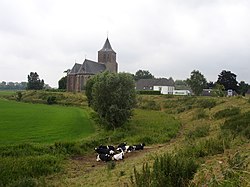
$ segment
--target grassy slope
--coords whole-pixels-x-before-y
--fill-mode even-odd
[[[124,161],[116,162],[116,166],[113,170],[108,169],[108,164],[102,163],[100,164],[95,162],[94,157],[89,160],[83,157],[81,160],[68,160],[67,168],[62,177],[61,174],[49,179],[48,182],[57,186],[125,186],[130,185],[130,176],[132,175],[134,166],[140,170],[143,163],[152,163],[155,155],[159,155],[170,152],[174,153],[179,149],[185,148],[188,144],[187,134],[194,130],[198,126],[208,124],[210,128],[208,137],[196,138],[195,141],[199,141],[205,139],[217,136],[220,131],[220,126],[224,121],[224,119],[215,120],[212,116],[217,112],[226,108],[233,107],[240,107],[241,111],[244,112],[249,111],[250,105],[249,100],[242,98],[211,98],[216,100],[216,106],[210,109],[201,109],[190,100],[177,97],[173,98],[166,98],[162,96],[157,97],[153,96],[152,98],[161,105],[164,106],[166,102],[173,106],[165,106],[162,110],[162,116],[165,112],[166,115],[170,113],[182,122],[182,127],[178,136],[169,142],[164,143],[160,145],[158,144],[146,146],[146,150],[129,155],[127,154]],[[205,157],[204,162],[199,169],[194,178],[192,183],[196,186],[199,186],[210,183],[214,180],[221,180],[222,172],[222,167],[227,168],[227,160],[238,151],[243,154],[250,156],[249,147],[250,149],[250,144],[248,140],[243,140],[236,139],[230,143],[232,143],[232,147],[221,154]],[[136,126],[138,122],[143,124],[143,121],[154,121],[154,119],[150,118],[154,111],[145,111],[145,116],[143,117],[137,114],[134,117],[131,123]],[[203,118],[197,119],[197,113],[202,110],[206,114]],[[209,98],[197,98],[194,100],[208,99]],[[193,107],[187,107],[191,102]],[[250,184],[249,177],[246,183]],[[250,173],[250,165],[247,172]],[[153,127],[151,131],[155,131]],[[96,168],[92,166],[96,164]]]
[[[51,106],[47,105],[37,104],[20,103],[12,101],[0,100],[0,144],[14,144],[27,142],[46,143],[52,143],[56,141],[63,141],[74,140],[86,137],[94,132],[94,129],[92,124],[88,117],[88,112],[79,108],[73,107]]]

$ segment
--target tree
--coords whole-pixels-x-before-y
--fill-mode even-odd
[[[226,96],[225,95],[225,89],[223,85],[215,83],[212,93],[213,96],[222,97]]]
[[[63,77],[58,81],[58,87],[59,85],[58,89],[66,89],[67,81],[67,76]]]
[[[88,99],[90,105],[98,114],[100,118],[104,123],[105,127],[110,128],[108,129],[119,127],[123,125],[132,115],[132,110],[135,105],[135,86],[133,78],[130,74],[126,73],[118,73],[103,72],[105,73],[98,74],[91,78],[87,81],[86,90],[86,95]]]
[[[236,79],[237,75],[236,75],[230,71],[223,70],[218,76],[218,78],[217,83],[223,85],[225,89],[226,90],[233,89],[231,90],[238,91],[238,87],[237,85],[238,83]]]
[[[203,74],[202,74],[197,70],[193,70],[191,73],[191,74],[190,78],[186,80],[187,83],[190,87],[194,93],[196,95],[200,95],[205,87],[206,87],[207,83],[207,82]]]
[[[39,90],[43,89],[44,85],[44,81],[43,79],[41,80],[39,79],[39,75],[35,72],[30,72],[30,75],[28,75],[28,79],[27,88],[29,90]]]
[[[239,84],[238,90],[239,94],[240,94],[244,96],[245,96],[245,94],[248,90],[249,89],[249,85],[243,81],[242,80]]]
[[[216,86],[215,83],[214,84],[211,80],[210,82],[208,82],[206,87],[207,89],[211,89],[215,87]]]
[[[190,89],[190,88],[187,83],[186,80],[175,80],[174,85],[175,83],[175,89],[178,90],[186,90]]]
[[[134,78],[136,81],[142,79],[151,79],[155,77],[147,70],[139,70],[135,73]]]

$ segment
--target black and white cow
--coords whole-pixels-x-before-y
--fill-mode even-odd
[[[125,142],[121,143],[117,146],[117,150],[118,152],[120,148],[125,152],[126,151],[126,147],[127,143]]]
[[[105,146],[107,145],[101,145],[97,148],[106,149],[107,149],[115,151],[115,147],[111,145]]]
[[[125,152],[129,152],[127,153],[134,151],[135,150],[133,146],[125,146],[126,150],[125,148]]]
[[[142,144],[133,145],[134,150],[143,150],[145,145],[145,143],[140,143]]]
[[[120,160],[123,160],[124,158],[124,153],[122,150],[120,153],[113,155],[112,160],[118,160],[116,161]]]
[[[104,162],[111,161],[112,160],[112,156],[108,154],[98,154],[96,160],[97,161],[106,161]]]
[[[116,152],[115,151],[105,148],[98,148],[100,147],[93,149],[99,154],[107,154],[112,155]]]

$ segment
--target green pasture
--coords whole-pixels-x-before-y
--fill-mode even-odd
[[[3,96],[9,96],[13,95],[16,91],[10,90],[0,90],[0,97]]]
[[[31,143],[52,143],[56,141],[68,141],[75,140],[87,137],[94,132],[94,128],[92,122],[88,116],[88,111],[80,108],[74,107],[65,107],[53,105],[53,106],[48,105],[24,103],[4,100],[0,100],[0,145],[10,144]]]

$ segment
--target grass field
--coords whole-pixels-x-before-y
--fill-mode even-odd
[[[92,123],[88,116],[88,111],[75,107],[71,107],[53,106],[38,104],[33,104],[16,102],[12,101],[0,100],[0,145],[8,144],[31,143],[52,143],[56,141],[67,141],[78,140],[88,136],[94,132],[94,128]]]
[[[189,186],[250,186],[250,152],[249,132],[244,128],[234,128],[233,124],[244,125],[249,129],[250,115],[250,99],[243,97],[222,98],[202,97],[147,96],[139,96],[137,107],[134,111],[134,115],[125,126],[111,131],[106,130],[99,126],[91,123],[91,119],[95,120],[94,112],[89,116],[88,110],[74,107],[65,107],[53,105],[30,104],[4,100],[0,100],[0,146],[0,167],[0,186],[91,186],[131,186],[131,178],[134,174],[134,167],[143,176],[142,166],[146,163],[151,167],[152,173],[163,170],[157,170],[157,167],[152,168],[155,158],[164,154],[179,155],[184,158],[180,167],[175,167],[175,161],[169,174],[185,173],[185,163],[189,163],[190,157],[196,160],[199,166],[197,171],[191,175]],[[93,147],[103,144],[111,144],[115,145],[124,141],[130,144],[145,142],[146,146],[144,150],[126,154],[123,161],[104,163],[96,163]],[[32,91],[23,93],[23,102],[45,102],[48,96],[54,94],[57,98],[58,104],[65,105],[65,97],[67,105],[75,105],[82,108],[87,105],[85,95],[83,94],[39,92]],[[149,178],[149,173],[145,172],[145,179]],[[231,128],[226,128],[225,124],[229,124]],[[159,176],[155,180],[160,181]],[[12,147],[11,143],[17,144]],[[234,115],[232,112],[237,109]],[[238,118],[233,118],[232,114]],[[31,142],[40,142],[34,144]]]
[[[9,90],[0,90],[0,97],[3,96],[8,96],[12,95],[17,91]]]

